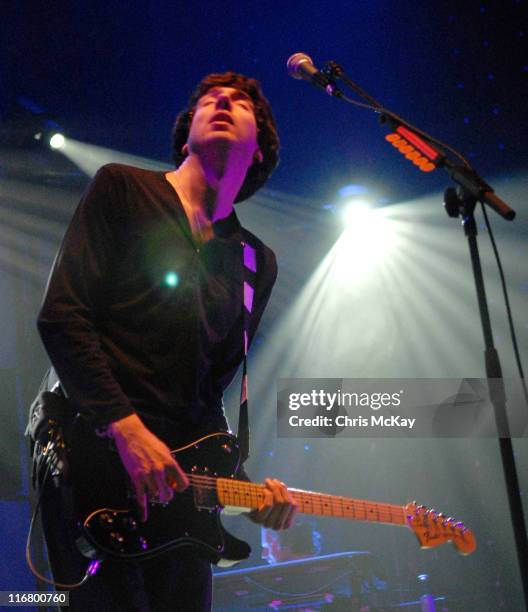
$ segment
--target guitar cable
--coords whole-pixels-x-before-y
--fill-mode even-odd
[[[36,578],[45,583],[64,589],[72,589],[77,588],[84,584],[91,576],[95,575],[101,563],[100,559],[90,561],[88,565],[84,576],[80,581],[73,583],[63,583],[48,578],[39,572],[34,565],[31,553],[31,542],[36,518],[38,514],[41,504],[45,487],[51,474],[52,462],[48,460],[48,464],[43,479],[35,507],[33,511],[27,536],[25,553],[26,561],[30,570]]]
[[[490,222],[488,216],[486,208],[481,201],[481,206],[483,215],[490,239],[491,246],[496,260],[507,316],[508,325],[516,363],[520,378],[520,382],[523,392],[526,404],[528,407],[528,391],[525,380],[524,370],[517,340],[517,336],[514,324],[505,277],[502,264]],[[527,428],[523,435],[526,435]]]

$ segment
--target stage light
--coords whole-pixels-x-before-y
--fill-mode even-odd
[[[173,288],[177,286],[179,282],[179,278],[177,273],[173,271],[169,271],[165,276],[165,284],[168,286]]]
[[[65,144],[65,140],[64,136],[60,133],[57,132],[52,135],[49,140],[49,145],[52,149],[57,150],[61,149],[63,148]]]
[[[74,164],[81,170],[90,177],[94,176],[98,169],[103,165],[110,163],[118,163],[130,165],[153,170],[168,170],[173,169],[173,166],[155,160],[126,153],[78,141],[70,137],[67,137],[64,148],[60,150],[62,155]]]
[[[372,214],[369,204],[363,200],[354,200],[345,207],[343,214],[344,219],[347,230],[350,229],[355,231],[355,228],[359,228],[360,234],[365,225],[369,225]]]
[[[53,116],[43,108],[33,101],[27,98],[21,97],[9,109],[5,118],[0,124],[0,146],[21,151],[36,151],[49,148],[56,150],[60,149],[65,145],[65,140],[61,126]]]
[[[392,225],[386,216],[386,209],[380,208],[373,208],[364,200],[354,200],[347,205],[343,211],[343,216],[345,223],[345,228],[334,248],[333,255],[335,256],[333,272],[339,282],[352,283],[361,282],[377,265],[381,263],[388,253],[394,246],[396,237]]]

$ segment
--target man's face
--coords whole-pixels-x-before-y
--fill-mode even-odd
[[[241,160],[248,161],[248,168],[253,162],[255,154],[260,155],[257,140],[257,127],[253,103],[250,97],[241,90],[226,86],[215,86],[210,89],[199,99],[195,108],[187,143],[190,152],[200,153],[205,148],[219,151],[226,148],[236,150]]]

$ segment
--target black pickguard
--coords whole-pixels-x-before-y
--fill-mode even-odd
[[[149,504],[148,520],[144,523],[140,522],[130,484],[117,452],[111,449],[109,441],[92,435],[88,443],[72,444],[72,461],[74,502],[81,535],[78,548],[87,556],[98,558],[106,556],[126,560],[146,559],[176,547],[191,546],[213,563],[231,565],[249,556],[251,550],[248,544],[230,535],[223,527],[220,520],[221,507],[218,502],[214,487],[190,487],[182,493],[176,493],[169,505]],[[235,437],[225,433],[214,433],[173,451],[175,457],[186,473],[226,478],[233,478],[238,468],[239,460],[238,444]]]

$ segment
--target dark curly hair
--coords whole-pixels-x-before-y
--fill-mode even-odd
[[[257,140],[263,156],[262,162],[255,161],[248,170],[243,184],[235,199],[235,203],[248,199],[259,189],[264,185],[279,162],[279,140],[275,122],[269,102],[262,93],[260,83],[256,80],[234,72],[230,71],[222,74],[210,74],[203,78],[190,97],[187,108],[178,114],[172,132],[172,154],[177,168],[185,159],[182,149],[187,142],[194,110],[199,99],[212,87],[220,86],[233,87],[239,89],[249,95],[253,102],[258,133]]]

